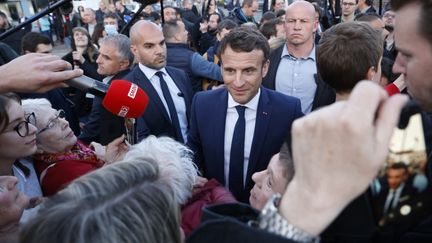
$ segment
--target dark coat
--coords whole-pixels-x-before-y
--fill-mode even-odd
[[[146,92],[149,97],[149,103],[142,117],[137,122],[137,128],[139,132],[138,137],[146,137],[150,135],[171,137],[180,141],[177,137],[175,129],[172,125],[169,115],[164,106],[161,99],[148,78],[144,74],[137,65],[124,79],[132,82],[136,84]],[[186,109],[186,114],[189,121],[190,113],[190,106],[192,98],[192,89],[189,81],[184,71],[173,67],[166,67],[167,72],[174,81],[181,93],[178,95],[184,98]]]

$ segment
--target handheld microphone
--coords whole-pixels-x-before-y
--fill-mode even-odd
[[[113,80],[110,85],[104,83],[83,75],[81,76],[64,82],[65,83],[84,92],[88,92],[99,97],[103,97],[102,105],[110,112],[118,116],[129,118],[136,118],[141,116],[144,112],[148,104],[149,99],[146,93],[139,87],[137,85],[125,80]]]
[[[137,85],[125,80],[113,80],[101,104],[110,112],[118,116],[128,118],[137,118],[142,116],[148,104],[149,100],[148,95],[139,87]]]

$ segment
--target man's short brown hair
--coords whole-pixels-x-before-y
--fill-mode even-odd
[[[370,68],[373,67],[377,70],[380,63],[379,61],[383,53],[383,42],[380,31],[374,30],[368,23],[351,22],[346,22],[334,26],[324,33],[320,41],[317,50],[317,67],[320,77],[332,87],[337,92],[350,92],[359,81],[365,79]]]

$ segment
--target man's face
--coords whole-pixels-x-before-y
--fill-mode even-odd
[[[133,43],[131,47],[134,54],[141,64],[154,69],[158,70],[166,66],[166,49],[165,40],[162,31],[155,26],[147,26],[144,28],[142,28],[138,34],[139,38],[137,38],[137,41]]]
[[[104,26],[108,25],[112,25],[116,27],[117,31],[118,29],[118,24],[117,19],[113,18],[104,18],[103,21]]]
[[[148,13],[146,14],[150,14],[153,10],[153,9],[152,5],[148,5],[144,8],[143,12]]]
[[[93,23],[91,22],[95,21],[95,15],[91,10],[85,9],[84,12],[83,17],[84,17],[83,21],[86,23]]]
[[[120,2],[116,2],[115,6],[117,11],[122,11],[123,9],[123,7],[121,3]]]
[[[193,2],[189,0],[185,0],[184,2],[183,0],[183,8],[187,10],[191,10],[193,6],[192,3]]]
[[[341,4],[342,4],[342,12],[344,16],[351,16],[355,11],[357,7],[356,0],[343,0]]]
[[[381,34],[384,41],[385,38],[389,33],[385,27],[385,26],[384,22],[380,19],[376,19],[375,21],[370,22],[370,24],[374,29],[379,31]]]
[[[36,53],[44,53],[48,54],[52,53],[53,47],[51,44],[38,44],[36,47]]]
[[[127,61],[125,60],[121,60],[118,50],[117,46],[111,43],[104,43],[102,42],[101,46],[100,44],[99,55],[96,61],[97,62],[98,66],[97,72],[101,75],[105,75],[107,76],[114,75],[118,73],[124,69],[125,61],[127,67]]]
[[[219,21],[219,16],[217,15],[211,15],[209,19],[208,26],[209,30],[212,31],[216,30],[217,29],[218,19]]]
[[[274,10],[275,12],[279,10],[284,9],[284,7],[285,5],[283,0],[277,0],[275,1]]]
[[[116,10],[116,8],[114,4],[109,4],[108,8],[110,12],[113,12],[113,14]]]
[[[395,33],[396,47],[399,52],[393,67],[393,73],[401,73],[405,76],[405,80],[409,94],[420,104],[425,111],[432,112],[432,100],[431,96],[432,92],[432,47],[430,41],[426,39],[419,32],[419,26],[420,6],[417,4],[409,4],[398,11],[396,17]]]
[[[390,10],[388,11],[386,11],[383,15],[382,20],[383,20],[385,25],[387,26],[394,27],[396,14],[394,11]]]
[[[307,8],[303,5],[297,4],[298,5],[293,5],[287,9],[285,23],[285,28],[287,43],[295,46],[299,46],[304,44],[313,42],[313,34],[317,28],[317,21],[315,18],[315,11]]]
[[[253,174],[251,179],[256,183],[250,192],[250,197],[249,199],[251,206],[259,210],[262,210],[270,197],[277,193],[283,194],[288,183],[288,178],[283,174],[284,168],[279,159],[279,153],[272,157],[268,165],[267,169]]]
[[[176,12],[173,8],[169,7],[168,8],[164,8],[163,13],[164,11],[164,15],[165,21],[170,21],[177,20]]]
[[[393,169],[389,168],[387,171],[387,177],[389,188],[393,189],[397,189],[401,184],[403,182],[407,179],[407,177],[408,171],[403,168],[397,169]]]
[[[254,17],[258,10],[258,5],[259,7],[258,1],[253,1],[252,5],[250,6],[244,6],[243,11],[245,16],[250,17]]]
[[[264,56],[263,51],[256,49],[250,52],[236,52],[232,50],[229,45],[221,55],[222,67],[222,73],[225,86],[235,101],[241,104],[247,104],[257,93],[261,84],[262,79],[267,73],[269,63],[268,61],[263,64]]]
[[[105,10],[106,8],[106,7],[105,3],[102,1],[99,2],[99,7],[101,10]]]
[[[178,31],[179,38],[182,44],[183,43],[187,43],[188,37],[188,31],[187,31],[183,22],[183,21],[179,20],[181,21],[177,21],[177,23],[179,27],[179,33]]]

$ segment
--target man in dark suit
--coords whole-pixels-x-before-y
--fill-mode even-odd
[[[383,188],[379,194],[374,199],[374,203],[375,215],[380,226],[387,230],[393,228],[403,229],[408,228],[418,219],[419,214],[427,212],[429,209],[425,196],[430,193],[430,188],[422,193],[418,192],[412,185],[413,180],[410,177],[408,169],[408,165],[402,162],[397,162],[389,166],[386,170],[386,174],[384,178],[386,182],[383,186]]]
[[[243,202],[248,202],[249,196],[254,183],[251,179],[252,173],[266,169],[271,156],[278,153],[285,137],[290,131],[292,122],[297,118],[302,116],[300,102],[299,100],[261,87],[261,81],[268,68],[269,45],[265,37],[254,30],[238,28],[231,31],[221,42],[219,51],[221,56],[223,77],[226,89],[220,89],[196,94],[192,103],[191,127],[189,133],[188,144],[195,154],[195,161],[204,172],[204,176],[208,178],[214,178],[230,189],[236,198]]]
[[[130,67],[133,62],[134,56],[130,49],[130,41],[127,36],[120,34],[118,35],[108,36],[101,40],[98,59],[96,61],[98,65],[97,73],[101,75],[106,76],[103,80],[104,83],[110,84],[114,80],[120,79],[130,72]],[[102,98],[98,97],[95,97],[89,117],[89,121],[85,125],[79,138],[83,141],[87,143],[94,141],[105,145],[125,133],[124,124],[124,119],[113,114],[106,110],[102,105]]]
[[[301,100],[302,110],[305,114],[320,107],[333,103],[335,98],[334,92],[322,80],[318,79],[317,73],[314,40],[314,33],[317,29],[318,22],[315,18],[315,10],[312,4],[306,1],[298,1],[291,4],[287,9],[285,22],[286,44],[276,49],[271,53],[269,70],[263,81],[264,86],[282,93],[299,98]]]
[[[138,130],[142,131],[139,136],[144,137],[149,135],[164,136],[169,136],[181,142],[186,142],[189,116],[189,112],[192,95],[192,91],[191,84],[184,71],[170,67],[166,67],[166,48],[164,36],[160,28],[153,23],[145,21],[139,21],[133,25],[130,32],[131,44],[131,48],[136,58],[139,62],[132,71],[124,78],[136,84],[144,90],[149,95],[149,103],[142,119],[138,119]]]

